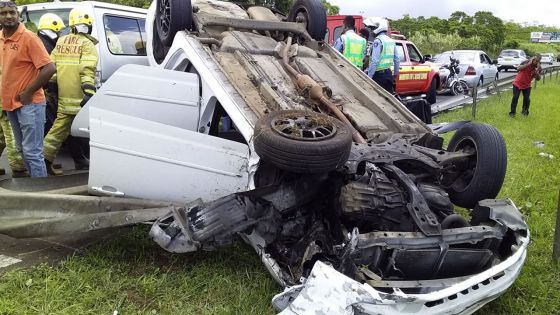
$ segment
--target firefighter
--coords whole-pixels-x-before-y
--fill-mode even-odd
[[[343,34],[339,37],[335,43],[334,47],[341,53],[353,64],[360,69],[363,69],[367,41],[355,32],[355,20],[353,16],[346,16],[344,20],[344,25]]]
[[[363,21],[365,25],[372,30],[376,37],[373,42],[371,48],[371,54],[370,64],[367,72],[369,77],[390,93],[394,94],[394,87],[400,64],[400,60],[397,53],[395,41],[387,35],[388,29],[388,24],[386,20],[380,22],[371,20],[369,18]],[[394,74],[391,70],[392,66],[394,70]]]
[[[96,48],[97,40],[91,36],[93,17],[79,8],[73,8],[69,14],[69,25],[71,29],[71,34],[61,37],[52,52],[51,57],[56,66],[57,73],[55,78],[58,86],[58,107],[57,116],[51,129],[44,140],[44,152],[47,170],[50,175],[62,175],[61,171],[53,168],[52,164],[62,144],[69,135],[72,122],[76,115],[95,92],[95,75],[98,59]],[[74,160],[76,169],[89,169],[89,160],[83,156],[79,161]]]
[[[46,13],[41,16],[39,22],[37,34],[43,43],[48,53],[50,54],[56,45],[60,32],[65,26],[64,22],[58,15],[51,13]],[[46,100],[47,100],[46,114],[45,135],[46,135],[52,126],[56,117],[57,107],[57,85],[55,81],[50,81],[47,85],[43,87],[45,91]]]

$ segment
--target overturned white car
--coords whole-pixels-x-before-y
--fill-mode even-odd
[[[527,225],[511,200],[494,200],[502,185],[507,163],[505,144],[499,132],[491,126],[471,123],[461,124],[445,150],[442,138],[323,41],[326,30],[326,15],[320,0],[296,0],[287,17],[263,7],[241,7],[232,3],[210,0],[158,0],[151,5],[148,18],[148,53],[152,67],[127,65],[116,72],[89,102],[73,124],[73,135],[90,136],[91,162],[88,186],[90,194],[170,201],[165,208],[150,212],[157,204],[146,204],[141,219],[130,213],[121,220],[103,221],[89,230],[155,219],[150,233],[154,240],[168,251],[181,253],[230,245],[237,234],[252,245],[271,274],[286,289],[272,300],[281,314],[470,314],[503,293],[517,278],[525,259],[529,236]],[[455,206],[471,209],[469,220],[455,212]],[[29,236],[13,227],[0,227],[0,232]]]

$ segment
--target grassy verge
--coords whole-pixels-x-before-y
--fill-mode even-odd
[[[148,239],[146,226],[121,231],[109,241],[95,246],[55,267],[41,266],[25,270],[16,270],[0,276],[0,314],[112,314],[115,309],[121,314],[270,314],[274,312],[269,301],[280,289],[273,281],[251,249],[239,243],[228,249],[216,252],[175,255],[166,253]],[[510,93],[504,93],[501,100],[492,97],[479,103],[477,121],[494,125],[502,132],[508,147],[508,173],[500,197],[511,197],[526,216],[531,228],[532,242],[526,264],[520,277],[506,294],[482,310],[489,314],[551,314],[560,309],[560,267],[550,260],[555,216],[560,179],[559,169],[560,151],[560,109],[556,101],[560,92],[560,81],[553,80],[533,91],[530,116],[512,119],[508,117]],[[437,122],[470,119],[471,108],[466,108],[438,116]],[[556,156],[552,160],[538,156],[540,150],[533,145],[533,141],[544,141],[546,147],[542,150]]]
[[[551,260],[553,237],[560,184],[560,108],[557,101],[560,91],[560,79],[549,80],[547,76],[547,85],[540,85],[532,91],[530,113],[528,117],[521,116],[521,98],[518,107],[517,118],[509,118],[508,113],[510,108],[511,92],[503,93],[501,100],[495,96],[478,103],[477,121],[490,124],[499,129],[505,139],[508,151],[508,170],[503,188],[500,193],[500,197],[510,197],[525,215],[530,227],[532,242],[529,249],[528,257],[521,275],[512,288],[503,296],[483,309],[480,313],[497,314],[550,314],[558,312],[560,308],[560,266]],[[437,122],[471,119],[472,108],[468,107],[436,117]],[[539,156],[540,151],[551,154],[556,158],[550,159]],[[546,144],[542,150],[534,145],[534,141],[542,141]]]

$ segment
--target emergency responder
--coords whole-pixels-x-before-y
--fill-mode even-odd
[[[369,68],[370,60],[371,43],[369,41],[370,35],[370,31],[366,28],[362,28],[359,32],[360,36],[362,36],[366,41],[366,48],[362,70],[365,71]]]
[[[376,37],[371,46],[370,61],[370,65],[367,72],[368,76],[374,80],[378,84],[390,93],[394,94],[394,87],[400,64],[400,61],[397,53],[395,41],[387,35],[388,29],[388,24],[386,20],[376,21],[368,18],[363,21],[365,25],[372,30]],[[394,68],[394,72],[390,71],[392,66]]]
[[[58,15],[51,13],[46,13],[41,16],[39,20],[38,30],[37,34],[43,43],[43,44],[50,55],[55,46],[59,37],[60,32],[65,26],[64,22]],[[49,81],[45,87],[44,85],[45,94],[47,102],[46,113],[45,134],[47,134],[53,124],[56,117],[57,107],[57,84],[53,81]]]
[[[360,69],[362,69],[364,61],[367,43],[367,41],[355,32],[355,21],[353,16],[346,16],[344,20],[344,26],[343,33],[336,41],[334,47],[340,52],[353,64]]]
[[[95,84],[95,75],[98,57],[95,47],[97,40],[91,36],[93,17],[80,8],[73,8],[69,14],[69,25],[71,29],[71,34],[61,37],[53,51],[51,57],[56,66],[57,72],[55,79],[58,85],[58,112],[53,126],[45,138],[44,143],[44,153],[48,172],[52,175],[61,175],[61,171],[53,168],[52,164],[62,144],[69,135],[72,122],[76,115],[82,107],[96,91]],[[81,161],[74,161],[76,169],[85,169],[89,167],[89,161],[85,158]]]

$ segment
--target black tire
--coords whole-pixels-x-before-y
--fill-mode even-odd
[[[430,88],[428,92],[426,100],[427,100],[430,105],[435,103],[437,102],[436,97],[437,99],[437,80],[434,78],[433,78],[430,84]]]
[[[174,38],[177,32],[186,29],[191,29],[193,21],[193,14],[191,0],[157,0],[156,13],[155,19],[157,28],[157,32],[159,39],[164,46],[171,46]]]
[[[352,136],[348,127],[340,121],[327,115],[314,112],[299,110],[283,110],[273,112],[258,121],[255,128],[254,143],[256,153],[264,160],[285,171],[296,173],[326,173],[334,170],[343,165],[348,159],[352,143]]]
[[[496,197],[502,186],[505,177],[507,165],[507,155],[505,142],[497,129],[489,125],[482,124],[468,123],[462,127],[453,135],[448,146],[448,150],[453,152],[465,150],[475,150],[476,154],[471,160],[467,169],[449,186],[448,191],[451,201],[455,204],[462,207],[471,209],[475,207],[478,201],[485,199],[491,199]]]
[[[321,0],[296,0],[290,9],[288,16],[288,22],[297,22],[299,16],[303,19],[307,25],[307,30],[312,38],[318,41],[324,41],[327,29],[327,17],[325,8]]]
[[[466,82],[460,80],[456,82],[451,86],[451,91],[453,95],[457,96],[458,95],[467,95],[469,91],[469,88]]]
[[[161,64],[165,58],[166,54],[166,49],[160,39],[156,28],[157,23],[154,21],[153,29],[152,30],[153,34],[152,39],[152,51],[155,61],[159,64]]]

